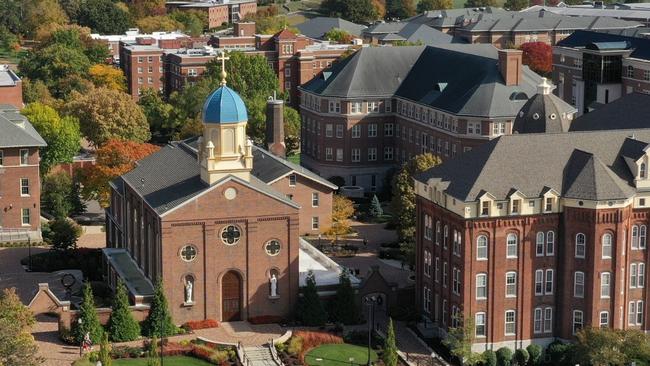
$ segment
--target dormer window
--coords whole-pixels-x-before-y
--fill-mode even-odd
[[[483,216],[487,216],[489,215],[489,211],[490,203],[489,201],[482,201],[481,204],[481,215]]]
[[[639,175],[641,179],[645,179],[647,174],[647,168],[645,163],[641,163],[640,166],[639,171]]]
[[[517,199],[516,200],[512,200],[512,208],[511,212],[512,214],[516,214],[520,213],[520,204],[521,200]]]

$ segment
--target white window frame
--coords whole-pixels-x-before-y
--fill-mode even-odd
[[[536,233],[536,247],[535,253],[537,257],[541,257],[544,256],[545,252],[545,245],[546,245],[544,232],[542,231]]]
[[[351,138],[360,138],[361,136],[361,125],[357,124],[357,125],[352,126],[351,131]]]
[[[22,208],[21,211],[21,222],[22,226],[30,226],[31,224],[31,210],[28,208]]]
[[[575,258],[585,258],[586,254],[586,237],[584,233],[577,233],[575,237]]]
[[[535,283],[534,292],[536,296],[542,296],[544,293],[544,270],[540,269],[539,269],[535,271],[535,275],[534,282]]]
[[[613,237],[611,233],[605,233],[602,235],[601,242],[601,253],[602,259],[611,259],[612,257]]]
[[[320,227],[319,218],[318,216],[313,216],[312,219],[312,230],[319,230]]]
[[[516,334],[516,311],[511,309],[505,311],[504,316],[504,335],[507,336],[515,336]],[[510,327],[512,328],[512,332],[509,332],[508,329]],[[512,320],[508,320],[509,316],[511,316]]]
[[[367,151],[368,155],[368,161],[376,161],[377,159],[377,148],[375,147],[371,147],[370,149],[369,147]]]
[[[377,124],[375,123],[372,123],[368,124],[368,137],[377,137]]]
[[[352,148],[351,151],[351,161],[354,162],[359,162],[361,161],[360,156],[361,156],[361,152],[360,148]]]
[[[508,271],[505,275],[505,294],[506,298],[513,298],[517,297],[517,272],[515,271]]]
[[[585,286],[585,276],[584,272],[580,271],[575,271],[574,274],[574,295],[572,295],[576,298],[584,298]]]
[[[30,195],[30,189],[29,178],[23,178],[25,177],[21,178],[20,177],[19,183],[20,181],[20,196],[23,197],[29,197]]]
[[[540,307],[538,307],[534,309],[533,323],[533,332],[536,334],[541,334],[543,331],[544,320],[543,317],[543,309]]]
[[[312,192],[312,207],[319,207],[319,193],[316,192]]]
[[[476,283],[475,287],[476,291],[476,299],[479,300],[486,300],[488,295],[488,277],[486,273],[478,273],[476,276]],[[480,295],[480,292],[483,292],[483,295]]]
[[[584,324],[584,313],[580,310],[573,310],[572,323],[572,333],[573,335],[577,334],[578,331],[583,328]]]
[[[517,234],[513,233],[508,233],[506,239],[506,258],[512,259],[513,258],[517,258],[518,256],[518,238]],[[512,254],[513,250],[514,247],[514,254]]]
[[[553,231],[548,231],[546,234],[546,255],[549,256],[553,256],[554,254],[554,244],[555,232]]]
[[[481,338],[486,337],[486,329],[487,331],[486,322],[486,313],[484,312],[477,312],[475,315],[475,335],[477,338]],[[478,330],[480,329],[481,331]]]
[[[552,269],[546,269],[545,274],[545,284],[544,291],[545,295],[552,295],[554,291],[554,270]]]
[[[480,235],[477,237],[476,246],[476,259],[479,261],[483,261],[488,260],[488,255],[489,251],[488,246],[488,239],[486,235]]]
[[[607,311],[601,311],[599,314],[599,327],[602,328],[607,328],[609,325],[609,312]],[[603,316],[605,316],[605,322],[603,322]]]
[[[602,272],[600,275],[600,298],[602,299],[606,299],[611,297],[611,273],[609,272]]]
[[[548,307],[544,308],[544,321],[543,332],[546,333],[550,333],[552,332],[553,324],[553,308],[551,307]]]

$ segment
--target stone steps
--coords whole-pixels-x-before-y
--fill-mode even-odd
[[[273,359],[271,353],[269,349],[265,347],[245,347],[244,350],[248,359],[251,361],[252,366],[278,366]]]

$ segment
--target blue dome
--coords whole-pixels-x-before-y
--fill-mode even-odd
[[[244,103],[240,96],[233,90],[224,85],[211,93],[206,100],[203,107],[203,123],[213,123],[217,124],[228,123],[237,123],[247,121],[247,111]]]

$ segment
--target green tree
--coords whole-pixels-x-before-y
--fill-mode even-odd
[[[142,93],[138,102],[148,122],[153,141],[167,142],[172,136],[175,133],[173,124],[171,122],[171,116],[173,108],[171,104],[166,103],[163,99],[161,93],[151,88],[145,88]]]
[[[333,28],[324,34],[324,38],[327,40],[343,44],[351,43],[353,38],[351,34],[344,30],[337,28]]]
[[[310,326],[321,326],[325,324],[327,320],[327,315],[317,291],[314,273],[310,270],[308,273],[306,280],[306,285],[303,290],[303,296],[298,299],[296,313],[296,317],[301,321],[303,325]]]
[[[158,16],[150,16],[142,18],[136,20],[136,24],[140,31],[144,33],[151,33],[157,31],[170,31],[183,30],[185,27],[185,25],[173,19],[167,15],[160,15]]]
[[[330,315],[333,320],[347,325],[358,324],[360,317],[359,310],[355,300],[355,295],[354,290],[352,287],[348,272],[344,270],[339,276],[339,283],[337,288],[336,295],[332,303],[332,311]]]
[[[512,351],[510,348],[506,347],[501,347],[496,351],[497,361],[498,366],[510,366],[512,361],[513,355]]]
[[[504,4],[504,8],[505,8],[512,11],[518,11],[528,7],[529,5],[529,1],[527,0],[506,0]]]
[[[79,119],[82,134],[95,146],[99,146],[111,139],[117,139],[141,142],[148,141],[151,136],[146,118],[142,110],[128,94],[116,90],[103,88],[94,88],[84,94],[74,93],[64,107],[66,113]]]
[[[541,364],[542,356],[542,347],[536,344],[531,344],[526,347],[526,349],[530,357],[529,362],[529,366],[538,366]]]
[[[111,348],[108,339],[108,335],[105,331],[101,338],[100,349],[98,355],[98,359],[102,366],[112,366]]]
[[[573,358],[574,346],[571,344],[566,344],[560,341],[553,341],[547,348],[546,352],[550,359],[550,364],[554,365],[563,366],[573,366]]]
[[[526,349],[522,348],[515,350],[515,352],[513,358],[517,366],[527,366],[530,357]]]
[[[379,201],[379,200],[376,195],[373,195],[372,202],[371,200],[370,208],[369,212],[371,217],[376,218],[381,217],[383,214],[383,210]]]
[[[208,23],[208,19],[204,16],[205,12],[194,10],[184,11],[175,11],[169,14],[169,18],[183,25],[183,30],[187,33],[192,36],[199,36],[203,33],[204,29],[207,29]]]
[[[467,0],[464,5],[465,8],[486,7],[491,6],[489,7],[494,7],[497,5],[496,0]]]
[[[440,158],[429,153],[425,153],[414,157],[401,168],[400,172],[393,177],[392,186],[392,199],[391,204],[393,215],[393,221],[396,226],[399,240],[404,243],[403,247],[406,254],[412,254],[406,258],[413,259],[414,247],[415,223],[415,193],[413,179],[415,175],[425,171],[440,163]]]
[[[330,17],[340,17],[355,23],[369,23],[380,18],[376,7],[371,0],[326,0],[321,3],[321,12]]]
[[[497,358],[496,353],[492,350],[488,349],[483,352],[483,362],[485,366],[497,366]]]
[[[73,183],[69,175],[64,172],[59,172],[48,175],[44,178],[42,184],[41,203],[43,210],[47,212],[58,219],[67,217],[72,212],[74,203],[70,201],[73,188]]]
[[[72,117],[61,117],[55,109],[49,106],[36,102],[29,105],[20,112],[27,117],[34,127],[48,144],[40,150],[40,170],[42,175],[46,175],[53,166],[63,163],[68,163],[72,162],[74,156],[79,152],[81,135],[78,120]]]
[[[115,296],[113,297],[112,310],[107,329],[113,342],[124,342],[136,340],[140,335],[140,327],[138,323],[133,317],[129,308],[129,300],[127,290],[122,281],[118,281],[116,288]]]
[[[38,348],[30,331],[35,322],[33,314],[21,301],[15,291],[15,288],[5,288],[0,295],[0,339],[0,365],[14,366],[34,366],[41,365],[44,360],[37,356]]]
[[[130,25],[129,19],[130,19],[128,11],[111,0],[85,0],[83,6],[79,9],[77,23],[90,28],[96,33],[105,34],[124,34]]]
[[[34,36],[39,28],[50,26],[52,24],[64,24],[68,23],[68,18],[66,14],[59,4],[57,0],[24,0],[22,12],[23,16],[23,34],[30,36]]]
[[[21,34],[23,30],[23,22],[22,18],[23,10],[24,5],[23,4],[24,0],[4,0],[0,2],[0,27],[6,27],[9,31],[15,35]]]
[[[81,321],[74,321],[74,334],[77,343],[81,343],[86,335],[87,333],[89,335],[90,339],[94,344],[98,344],[101,340],[103,332],[104,332],[99,320],[95,306],[93,292],[89,282],[85,282],[83,289],[83,298],[79,310],[78,319]]]
[[[286,105],[283,112],[284,124],[284,130],[286,151],[287,155],[289,155],[295,152],[299,149],[300,145],[300,136],[301,120],[299,112],[295,109]]]
[[[417,13],[421,13],[432,10],[438,10],[449,9],[453,8],[453,0],[420,0],[417,5]]]
[[[384,350],[382,356],[382,360],[385,366],[398,366],[398,360],[395,331],[392,318],[389,318],[388,329],[387,327],[386,337],[384,341]]]
[[[63,251],[68,251],[76,249],[77,241],[82,232],[81,227],[73,221],[66,218],[58,218],[51,221],[49,224],[50,231],[46,240],[49,241],[54,250]]]
[[[647,360],[650,355],[650,344],[650,337],[636,330],[617,330],[609,328],[596,328],[588,327],[580,330],[576,335],[577,339],[573,353],[576,358],[572,360],[576,363],[600,366],[630,364],[631,362],[645,358]]]
[[[386,17],[391,18],[395,18],[402,19],[410,17],[416,14],[416,8],[415,4],[413,0],[386,0]]]
[[[23,86],[23,95],[24,103],[27,104],[38,102],[42,104],[51,106],[55,104],[56,99],[52,96],[47,86],[43,81],[39,80],[33,81],[27,78],[23,78],[22,82]]]
[[[166,297],[164,293],[164,289],[162,280],[158,280],[155,285],[155,289],[154,296],[151,302],[149,313],[143,324],[143,333],[150,337],[156,335],[162,337],[170,336],[177,333],[177,328],[174,324],[171,317]]]
[[[475,365],[483,362],[483,356],[479,353],[472,352],[472,346],[474,339],[475,329],[473,319],[469,317],[465,317],[464,319],[459,319],[459,326],[449,328],[447,335],[443,342],[450,350],[451,355],[459,359],[464,365]]]

